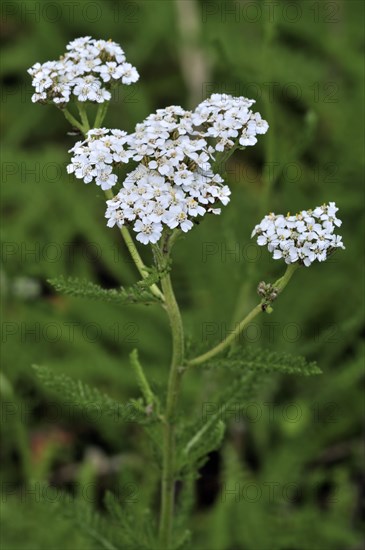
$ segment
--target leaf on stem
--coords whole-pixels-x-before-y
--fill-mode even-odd
[[[225,431],[226,422],[231,416],[229,410],[233,405],[242,404],[256,393],[259,377],[257,373],[250,371],[241,372],[234,383],[229,384],[225,390],[217,397],[213,396],[201,404],[201,412],[198,419],[186,426],[183,426],[179,435],[178,444],[180,461],[178,467],[180,472],[192,470],[195,470],[203,464],[208,454],[221,446]]]
[[[51,369],[43,366],[33,365],[33,367],[39,380],[49,389],[58,393],[65,399],[78,407],[87,411],[91,414],[95,414],[95,419],[99,418],[101,414],[111,417],[117,422],[134,422],[142,424],[146,424],[156,420],[152,415],[147,413],[143,404],[140,400],[130,400],[126,404],[122,404],[95,388],[90,387],[79,380],[75,380],[62,374],[54,374]]]
[[[122,548],[136,549],[141,550],[150,550],[158,548],[158,542],[155,535],[157,531],[155,520],[149,509],[138,510],[137,513],[134,506],[133,515],[128,507],[120,505],[120,496],[107,491],[105,496],[104,503],[113,523],[117,528],[119,541],[122,543]],[[136,490],[135,498],[138,503],[138,493]],[[132,494],[130,503],[134,502]]]
[[[159,298],[151,291],[149,287],[156,282],[159,278],[158,274],[154,272],[143,280],[127,288],[121,287],[118,289],[105,289],[94,283],[82,279],[60,277],[47,280],[58,292],[71,296],[87,298],[95,300],[99,300],[107,302],[112,302],[124,305],[138,303],[142,304],[160,303]]]
[[[264,349],[244,348],[246,349],[238,348],[231,351],[225,356],[210,360],[204,364],[204,368],[213,369],[226,369],[231,371],[242,372],[246,370],[290,374],[297,374],[307,376],[321,374],[322,372],[316,362],[311,362],[302,356],[296,356],[285,353],[280,353]]]
[[[44,489],[47,493],[52,495],[52,507],[58,516],[62,516],[86,535],[99,549],[108,550],[122,550],[122,546],[118,537],[118,532],[115,528],[115,525],[107,518],[96,512],[93,506],[84,498],[72,498],[69,494],[45,485]]]

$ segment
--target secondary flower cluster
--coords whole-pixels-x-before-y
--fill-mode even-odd
[[[211,97],[202,102],[196,109],[192,115],[192,121],[197,126],[203,126],[200,134],[204,137],[211,137],[217,139],[215,148],[218,152],[232,147],[236,144],[242,147],[255,145],[257,142],[256,134],[266,134],[269,126],[267,122],[261,118],[260,113],[253,113],[250,108],[256,101],[242,97],[235,97],[225,94],[212,94]]]
[[[126,62],[125,54],[121,47],[113,41],[97,40],[87,36],[71,41],[67,46],[67,52],[57,61],[49,61],[42,64],[36,63],[27,71],[33,78],[32,82],[35,92],[32,97],[32,102],[53,102],[60,105],[66,105],[73,95],[81,102],[91,102],[102,103],[111,99],[110,91],[117,82],[128,85],[136,82],[139,78],[138,72],[131,64]]]
[[[309,267],[316,259],[320,262],[325,261],[331,251],[336,248],[345,248],[342,242],[342,237],[334,233],[336,227],[341,226],[342,222],[335,216],[338,209],[333,201],[311,210],[302,211],[295,215],[276,215],[272,213],[266,216],[254,229],[251,236],[257,236],[257,243],[261,246],[267,245],[268,250],[273,253],[273,259],[284,259],[287,264],[299,262]]]

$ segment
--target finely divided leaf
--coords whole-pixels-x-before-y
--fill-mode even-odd
[[[35,371],[37,376],[46,387],[60,394],[62,398],[67,400],[88,412],[98,418],[102,415],[106,415],[112,417],[115,421],[122,422],[150,423],[155,420],[152,415],[148,415],[141,401],[139,400],[130,400],[126,404],[122,404],[107,395],[102,393],[96,388],[92,388],[79,380],[74,380],[62,374],[55,374],[49,368],[36,365],[32,365]]]
[[[95,511],[91,505],[84,499],[78,498],[72,499],[68,496],[65,496],[66,505],[61,506],[62,502],[57,503],[56,510],[87,535],[93,542],[97,544],[97,548],[105,550],[123,550],[119,542],[116,531],[112,522]]]
[[[114,495],[108,491],[105,496],[104,501],[105,506],[114,524],[118,529],[118,534],[122,548],[128,549],[149,550],[159,550],[160,546],[156,538],[157,528],[154,518],[149,509],[140,510],[131,512],[126,506],[122,506],[118,501],[118,495]]]
[[[198,419],[182,428],[178,438],[178,444],[180,460],[179,469],[200,466],[206,455],[221,446],[224,435],[226,422],[229,417],[228,409],[233,405],[238,403],[242,404],[256,394],[257,388],[262,377],[255,372],[250,371],[240,372],[240,375],[235,377],[235,382],[228,384],[226,389],[219,395],[218,399],[211,398],[209,401],[202,403],[201,415]]]
[[[295,356],[285,353],[281,353],[260,349],[246,348],[244,349],[236,349],[232,351],[224,357],[210,360],[205,365],[206,368],[217,369],[225,369],[235,371],[253,370],[265,372],[274,372],[290,374],[311,375],[322,374],[316,362],[309,362],[302,356]]]
[[[66,278],[62,276],[54,279],[49,279],[48,282],[59,292],[67,295],[111,302],[122,304],[145,303],[143,304],[158,303],[161,301],[148,288],[158,280],[158,277],[154,272],[145,279],[127,288],[121,287],[118,289],[105,289],[94,283],[84,280],[76,278]]]

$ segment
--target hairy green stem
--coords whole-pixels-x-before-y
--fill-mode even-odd
[[[83,103],[79,102],[77,102],[77,106],[81,120],[82,125],[84,129],[84,133],[87,133],[89,129],[90,131],[90,126],[87,114],[85,105]]]
[[[120,230],[125,243],[136,266],[139,272],[144,279],[149,276],[148,270],[144,263],[127,228],[124,225]],[[81,130],[85,137],[90,127],[84,104],[77,103],[78,108],[82,122],[81,124],[69,111],[65,110],[63,111],[66,118],[71,124]],[[153,294],[161,300],[164,301],[164,297],[161,291],[155,283],[150,288]],[[101,123],[106,113],[107,107],[101,108],[104,105],[100,105],[98,110],[96,119]],[[105,195],[107,199],[111,199],[115,196],[110,189],[105,191]]]
[[[131,256],[140,274],[144,279],[149,276],[149,272],[142,259],[130,234],[128,229],[124,226],[120,227],[120,232]],[[161,300],[164,301],[164,297],[163,294],[156,284],[152,284],[150,288],[153,294]],[[105,194],[108,200],[114,197],[112,190],[105,190]]]
[[[97,110],[97,111],[93,127],[96,128],[100,128],[103,122],[107,112],[109,104],[108,102],[103,102],[105,103],[100,104]]]
[[[261,302],[255,306],[241,322],[237,324],[236,328],[221,342],[213,348],[207,352],[187,362],[187,367],[190,367],[200,365],[206,362],[222,352],[233,343],[235,339],[239,336],[250,322],[265,309],[262,302]],[[276,292],[281,293],[288,283],[296,269],[298,268],[298,263],[288,264],[285,274],[272,285],[278,291]]]
[[[276,290],[280,293],[286,286],[290,280],[294,273],[298,268],[300,264],[296,262],[288,265],[286,270],[283,276],[276,281],[273,285]]]
[[[144,372],[143,368],[139,360],[138,354],[138,350],[134,349],[130,354],[130,362],[132,367],[135,372],[137,379],[139,385],[144,398],[145,398],[147,405],[151,405],[155,402],[155,398]]]
[[[128,229],[124,225],[120,230],[125,243],[136,266],[139,272],[143,278],[147,278],[149,275],[148,269],[146,267],[140,255],[132,238]],[[165,297],[156,284],[152,284],[150,288],[154,295],[163,301]]]
[[[183,326],[180,311],[173,290],[170,275],[166,273],[161,280],[162,288],[165,299],[165,307],[169,318],[172,337],[172,356],[168,383],[166,405],[164,416],[163,455],[163,465],[161,487],[161,505],[159,535],[161,550],[169,550],[171,546],[171,539],[174,509],[175,475],[175,434],[176,412],[184,359],[184,337]],[[164,270],[170,255],[170,248],[166,240],[161,249],[156,245],[154,249],[156,262],[159,269]]]
[[[218,155],[217,154],[217,159],[214,164],[214,168],[220,170],[218,171],[222,174],[223,170],[225,170],[225,166],[227,162],[229,159],[240,146],[239,145],[239,141],[237,138],[234,144],[231,148],[226,151],[224,151]]]
[[[189,361],[187,365],[188,367],[195,366],[205,363],[207,361],[223,351],[241,334],[244,329],[258,314],[262,312],[262,304],[260,303],[254,307],[251,311],[236,327],[225,339],[216,346],[207,352]]]
[[[65,117],[72,126],[78,129],[84,134],[85,134],[85,129],[83,125],[66,109],[62,109],[64,110],[62,111]]]

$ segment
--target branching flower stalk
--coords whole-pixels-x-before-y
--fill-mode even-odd
[[[124,242],[139,272],[143,279],[147,278],[149,276],[149,272],[142,259],[133,240],[127,227],[124,226],[120,227],[120,232],[124,240]],[[164,301],[164,296],[163,294],[156,284],[152,284],[150,288],[154,295],[163,301]],[[108,200],[113,200],[114,196],[111,190],[105,190],[105,195]]]
[[[268,124],[259,113],[250,110],[255,100],[216,93],[198,105],[194,111],[187,111],[178,105],[157,110],[136,126],[133,133],[102,127],[113,88],[119,84],[128,85],[137,81],[139,76],[135,68],[126,61],[123,50],[113,42],[84,37],[73,41],[67,47],[67,53],[58,60],[34,65],[29,71],[33,78],[34,102],[54,104],[61,109],[68,122],[84,136],[70,151],[73,155],[67,170],[86,183],[93,182],[105,192],[107,227],[118,228],[145,285],[149,285],[149,301],[156,301],[166,310],[171,332],[172,348],[165,406],[162,410],[139,360],[137,349],[129,357],[143,397],[142,414],[154,414],[162,426],[162,441],[161,505],[159,517],[158,545],[161,550],[171,550],[174,544],[174,520],[175,484],[180,474],[176,452],[176,436],[179,394],[183,375],[192,367],[203,365],[226,351],[257,315],[273,311],[272,304],[283,291],[299,266],[309,267],[313,262],[324,262],[336,248],[344,248],[341,237],[334,232],[342,223],[336,216],[337,208],[333,202],[294,215],[268,214],[253,230],[252,237],[256,237],[259,246],[266,246],[274,260],[284,261],[287,266],[284,275],[273,284],[260,282],[257,289],[261,301],[240,321],[229,335],[211,349],[193,358],[186,358],[183,322],[171,281],[171,250],[179,236],[190,231],[207,215],[219,215],[222,207],[230,201],[231,190],[222,177],[225,163],[234,152],[256,144],[258,135],[267,133]],[[151,246],[158,277],[150,282],[151,270],[144,264],[133,237],[142,244]],[[193,435],[183,452],[184,458],[213,425],[212,420]],[[135,163],[122,182],[118,180],[117,167]],[[91,130],[86,104],[98,105]],[[72,101],[81,119],[76,118],[67,106]],[[98,296],[107,294],[105,289],[99,289]],[[118,192],[111,191],[115,185]]]
[[[144,263],[127,228],[124,226],[120,228],[120,232],[124,240],[126,246],[142,278],[147,278],[149,274],[148,269],[144,264]],[[62,110],[66,119],[76,128],[80,130],[85,137],[90,129],[89,121],[86,109],[82,106],[79,110],[81,116],[82,112],[82,118],[81,122],[71,115],[67,109]],[[108,103],[106,103],[99,106],[97,112],[94,127],[96,129],[100,127],[107,113]],[[163,294],[162,293],[156,284],[152,284],[151,290],[159,299],[164,300]],[[109,189],[105,189],[104,192],[107,199],[111,201],[114,197],[113,192]]]
[[[230,332],[226,338],[212,349],[201,355],[188,361],[187,367],[197,366],[205,363],[228,348],[242,333],[252,320],[261,313],[266,311],[270,314],[272,312],[271,303],[284,289],[290,280],[292,276],[298,267],[298,264],[290,264],[287,268],[285,274],[272,285],[271,284],[274,294],[273,298],[266,297],[258,304],[239,322],[234,330]]]

